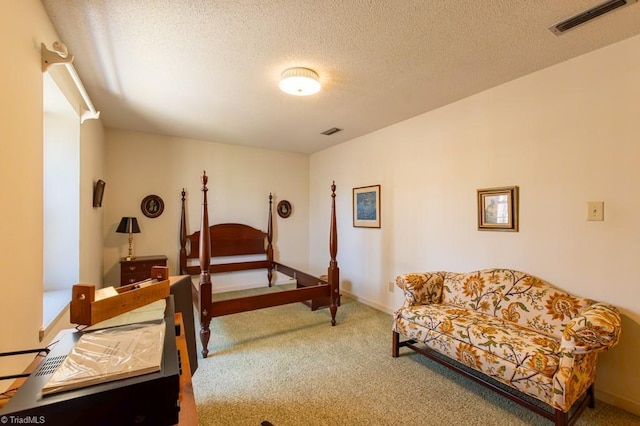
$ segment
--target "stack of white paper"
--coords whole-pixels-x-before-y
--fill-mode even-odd
[[[42,390],[43,395],[60,392],[106,382],[146,374],[160,370],[164,343],[165,325],[163,320],[161,324],[134,324],[100,330],[83,334]]]

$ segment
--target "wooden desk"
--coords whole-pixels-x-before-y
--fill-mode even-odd
[[[4,407],[22,384],[27,380],[27,377],[22,377],[14,380],[10,386],[4,392],[0,401],[0,410]],[[36,354],[33,361],[26,368],[23,373],[28,373],[30,374],[36,370],[46,355],[44,352],[40,354]],[[55,337],[57,338],[60,334]]]
[[[176,337],[176,345],[180,355],[182,369],[179,381],[180,387],[179,396],[180,408],[178,426],[198,426],[198,418],[191,377],[191,371],[182,315],[180,312],[175,314],[175,323],[180,326],[180,335]],[[37,355],[25,371],[29,373],[35,372],[45,356]],[[9,389],[17,389],[25,382],[27,378],[19,378],[13,382]],[[52,341],[57,342],[62,333],[75,332],[74,328],[60,331]],[[2,398],[0,401],[0,409],[9,401],[9,398]],[[12,396],[15,390],[7,395]]]
[[[178,426],[198,426],[198,419],[195,400],[191,378],[191,372],[183,320],[180,312],[175,314],[175,323],[180,326],[180,335],[176,337],[177,348],[180,354],[181,364],[180,387],[179,400],[180,404],[179,421]]]
[[[175,313],[181,312],[184,325],[184,332],[188,349],[191,374],[193,376],[197,370],[198,364],[195,326],[194,317],[194,312],[192,298],[192,287],[191,276],[186,275],[182,276],[170,276],[170,292],[174,300]]]

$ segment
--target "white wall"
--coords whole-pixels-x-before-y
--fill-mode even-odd
[[[39,0],[24,0],[20,1],[0,0],[0,51],[10,60],[0,67],[0,175],[0,192],[2,199],[0,214],[0,270],[2,277],[0,284],[0,352],[37,347],[47,344],[69,317],[64,317],[45,334],[43,342],[38,342],[42,323],[43,266],[43,78],[41,67],[40,43],[44,42],[49,48],[58,37]],[[92,190],[92,185],[84,180],[98,173],[104,161],[99,153],[102,145],[100,120],[90,124],[84,123],[81,130],[81,203],[88,198],[87,192]],[[95,247],[102,242],[101,213],[85,203],[80,205],[80,241],[98,241],[92,244],[99,253],[97,257],[100,261],[103,253]],[[34,357],[29,356],[18,359],[4,360],[0,365],[0,375],[15,373],[22,370]],[[99,267],[97,273],[86,269],[84,276],[99,280],[101,276]],[[10,382],[0,383],[0,389],[8,386]],[[84,165],[87,158],[92,160]]]
[[[308,262],[308,156],[303,155],[187,139],[109,129],[106,134],[107,142],[107,173],[104,203],[105,213],[105,282],[111,285],[120,284],[119,260],[128,253],[128,236],[114,232],[122,216],[137,216],[141,230],[141,234],[134,234],[134,256],[167,255],[171,274],[178,274],[179,233],[181,204],[181,192],[184,187],[187,193],[187,232],[191,233],[200,229],[202,196],[200,180],[204,169],[209,177],[208,189],[209,224],[229,222],[244,223],[266,232],[268,220],[268,197],[271,192],[274,198],[274,238],[277,250],[275,257],[294,267],[305,268]],[[144,216],[140,209],[141,200],[152,193],[163,198],[165,209],[160,217],[151,219]],[[294,209],[290,218],[282,219],[275,213],[275,205],[282,199],[290,200]],[[232,277],[213,276],[215,288],[232,287],[241,282],[237,274]],[[266,284],[266,271],[257,271],[243,276],[244,284]]]
[[[338,189],[339,260],[343,289],[372,305],[390,312],[401,305],[401,291],[388,292],[388,282],[400,273],[434,270],[465,271],[491,267],[508,267],[533,273],[571,293],[613,303],[623,313],[623,330],[620,344],[600,358],[597,396],[640,415],[640,367],[636,361],[640,346],[640,290],[636,278],[640,240],[640,199],[637,195],[640,178],[640,128],[637,121],[640,108],[640,37],[636,37],[514,81],[311,156],[310,163],[310,256],[312,268],[325,268],[328,215],[327,182],[335,179]],[[477,230],[476,189],[512,185],[520,186],[520,232],[481,232]],[[353,228],[351,222],[351,188],[381,183],[382,229]],[[587,201],[605,201],[605,222],[587,222]]]

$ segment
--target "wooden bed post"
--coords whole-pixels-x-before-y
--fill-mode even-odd
[[[338,263],[336,258],[337,254],[338,244],[336,220],[335,201],[336,193],[335,195],[336,186],[334,180],[331,186],[332,194],[330,235],[329,239],[330,261],[328,269],[328,281],[330,288],[330,301],[331,325],[335,326],[336,322],[335,318],[336,316],[339,297],[339,270]]]
[[[186,249],[187,233],[185,213],[185,205],[186,193],[183,187],[181,194],[182,209],[181,210],[180,235],[180,244],[179,263],[178,268],[179,274],[186,274],[187,272],[182,270],[182,265],[186,265]]]
[[[204,359],[208,356],[208,344],[210,337],[210,329],[211,313],[206,308],[202,310],[202,306],[211,307],[212,297],[212,286],[210,272],[211,250],[211,238],[208,220],[207,193],[207,185],[208,179],[205,171],[203,171],[202,182],[202,188],[203,196],[201,222],[200,238],[199,245],[200,249],[199,258],[201,271],[199,279],[199,305],[201,330],[200,331],[200,337],[202,345],[202,353]]]
[[[269,197],[269,208],[268,217],[267,240],[268,244],[267,249],[267,256],[268,266],[267,270],[269,287],[273,286],[272,285],[272,281],[274,265],[273,262],[273,250],[272,241],[273,237],[272,214],[272,195],[270,192]]]

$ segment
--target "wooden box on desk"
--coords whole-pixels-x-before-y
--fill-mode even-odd
[[[70,323],[85,325],[92,325],[164,298],[170,295],[169,267],[153,267],[152,272],[154,281],[133,284],[116,288],[118,295],[95,301],[95,286],[90,284],[77,284],[73,286],[70,307]]]

